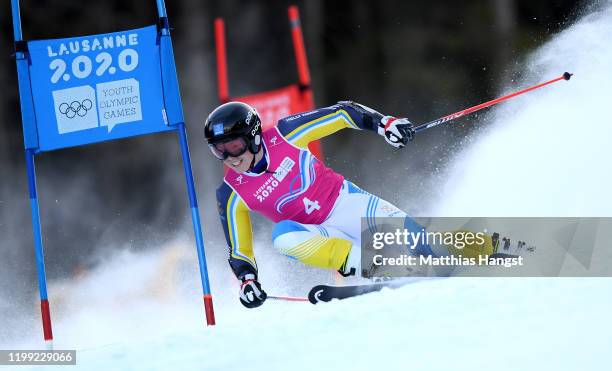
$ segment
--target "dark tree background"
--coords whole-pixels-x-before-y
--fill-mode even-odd
[[[220,179],[220,165],[210,156],[202,137],[202,122],[217,102],[212,20],[221,15],[226,21],[231,95],[236,96],[287,85],[297,79],[286,11],[288,4],[299,5],[317,105],[329,105],[339,100],[354,99],[386,113],[407,116],[417,124],[496,96],[502,87],[519,77],[525,55],[577,18],[585,2],[573,0],[539,0],[405,1],[399,0],[305,1],[167,0],[191,148],[207,241],[222,241],[218,224],[213,191]],[[36,158],[48,277],[53,278],[71,274],[75,269],[96,264],[92,257],[113,248],[141,249],[158,245],[179,232],[190,228],[181,164],[175,135],[165,135],[130,139],[46,153]],[[15,64],[10,56],[13,51],[13,36],[9,1],[0,6],[0,291],[35,291],[35,268]],[[346,132],[323,141],[328,163],[354,181],[415,213],[421,206],[402,202],[404,194],[385,189],[385,184],[401,184],[403,193],[426,192],[433,172],[445,163],[473,126],[460,124],[427,132],[404,152],[391,151],[383,141],[364,137],[364,133]],[[52,38],[109,32],[149,25],[157,20],[154,0],[114,0],[85,2],[77,0],[21,0],[24,39]]]

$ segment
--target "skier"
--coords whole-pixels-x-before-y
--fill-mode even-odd
[[[342,101],[332,106],[290,116],[278,121],[277,126],[262,132],[260,118],[255,109],[244,103],[230,102],[217,107],[208,117],[205,124],[205,135],[212,153],[228,167],[223,183],[217,190],[218,211],[229,248],[229,265],[240,282],[240,302],[248,308],[258,307],[266,300],[266,294],[257,278],[258,271],[252,245],[252,233],[249,210],[256,211],[276,223],[272,233],[273,246],[283,254],[308,265],[326,269],[334,269],[346,276],[361,274],[361,216],[373,223],[379,217],[403,217],[405,228],[415,232],[421,229],[407,214],[390,203],[361,189],[323,164],[308,149],[307,144],[345,128],[375,132],[384,137],[387,143],[396,148],[403,148],[414,138],[414,132],[409,119],[383,115],[363,105],[349,101]],[[433,254],[429,245],[417,245],[416,254]]]

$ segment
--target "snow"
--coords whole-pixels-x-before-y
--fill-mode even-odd
[[[178,368],[186,370],[273,370],[352,369],[478,370],[490,367],[498,370],[537,369],[572,370],[601,369],[610,344],[611,323],[608,314],[611,308],[610,296],[600,294],[610,290],[610,281],[606,279],[489,279],[458,278],[415,283],[396,290],[388,290],[348,300],[315,306],[305,303],[271,302],[256,310],[234,310],[229,317],[221,309],[216,327],[202,328],[201,313],[178,313],[167,307],[156,305],[151,311],[164,313],[154,327],[173,327],[174,333],[148,337],[147,329],[124,323],[138,311],[146,317],[154,313],[141,312],[145,306],[133,308],[126,313],[113,311],[118,320],[111,328],[131,327],[136,338],[125,338],[120,330],[111,343],[78,348],[76,369],[125,370],[143,369],[152,370]],[[84,340],[99,327],[93,318],[87,318],[90,327],[84,322],[67,329],[78,333]],[[186,315],[192,326],[191,330],[176,331],[176,315]],[[60,327],[59,338],[65,337],[65,328]]]
[[[609,71],[612,64],[612,51],[609,40],[612,30],[612,8],[608,1],[606,9],[588,16],[550,41],[530,58],[527,71],[527,78],[506,89],[508,93],[559,76],[567,71],[575,74],[568,83],[563,81],[512,99],[493,110],[489,120],[495,122],[476,138],[453,164],[445,187],[441,194],[436,214],[449,216],[609,216],[612,212],[612,197],[607,196],[612,184],[609,160],[612,156],[612,128],[608,110],[611,96],[612,76]]]
[[[488,368],[499,370],[604,370],[611,341],[612,279],[541,278],[537,279],[459,278],[423,281],[397,289],[315,306],[308,303],[270,301],[256,310],[246,310],[238,304],[236,289],[226,266],[212,266],[211,276],[218,326],[205,327],[192,245],[178,240],[160,251],[115,256],[87,276],[51,287],[56,349],[78,349],[76,369],[97,370],[169,369],[200,370],[278,370],[345,369],[476,370]],[[567,70],[576,74],[570,82],[561,82],[502,105],[489,116],[495,123],[477,136],[449,169],[449,179],[442,192],[436,215],[610,216],[612,198],[606,195],[612,184],[608,161],[612,156],[612,126],[606,118],[610,98],[612,51],[607,35],[612,34],[612,7],[608,1],[606,8],[586,17],[550,41],[530,58],[527,78],[506,89],[510,91],[559,75]],[[303,295],[318,273],[283,260],[281,269],[262,269],[264,287],[272,295]],[[28,336],[1,347],[37,348],[40,335],[39,320],[33,315]],[[292,278],[298,282],[286,282],[282,271],[295,268]],[[274,259],[264,253],[259,264],[273,264]],[[495,186],[483,179],[496,179]]]

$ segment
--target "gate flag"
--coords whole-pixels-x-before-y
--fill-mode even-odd
[[[193,176],[168,20],[164,0],[157,0],[158,25],[113,33],[48,40],[24,41],[22,37],[19,0],[11,0],[13,27],[15,42],[15,57],[19,82],[19,91],[24,132],[25,154],[41,310],[43,337],[51,349],[53,337],[50,308],[47,290],[43,243],[35,169],[35,156],[48,151],[140,135],[174,131],[178,137],[188,195],[200,272],[207,326],[216,324],[204,248],[204,243]]]
[[[234,100],[249,104],[257,110],[261,119],[263,130],[274,127],[279,120],[295,113],[309,110],[312,107],[306,107],[301,98],[301,93],[297,85],[290,85],[290,86],[272,91],[270,91],[239,97],[233,98]]]
[[[310,80],[310,75],[299,17],[299,12],[297,6],[293,5],[288,7],[288,12],[299,82],[279,89],[243,96],[230,98],[229,89],[225,34],[225,21],[221,18],[216,18],[214,24],[218,86],[218,95],[221,103],[225,103],[231,100],[239,101],[253,106],[258,112],[262,121],[262,126],[264,130],[274,127],[279,120],[290,115],[315,109]],[[310,143],[308,147],[317,158],[323,159],[321,144],[318,140]]]
[[[31,61],[30,68],[33,101],[36,109],[38,148],[44,151],[172,130],[164,105],[163,89],[161,79],[160,53],[158,32],[155,25],[143,28],[107,34],[61,39],[32,41],[28,43]],[[182,117],[177,117],[173,123],[184,122]],[[36,143],[27,143],[28,147],[34,147]]]

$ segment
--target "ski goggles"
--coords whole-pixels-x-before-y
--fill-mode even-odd
[[[249,146],[245,138],[241,137],[227,141],[213,144],[209,144],[209,147],[214,156],[220,160],[224,160],[231,156],[232,157],[238,157],[245,153]]]

